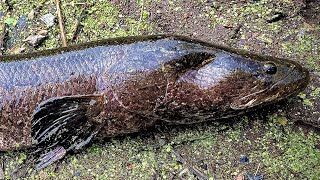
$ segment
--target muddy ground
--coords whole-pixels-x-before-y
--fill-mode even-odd
[[[311,74],[311,82],[307,89],[297,96],[260,110],[238,117],[217,122],[211,122],[188,126],[174,127],[168,126],[158,127],[146,132],[111,139],[106,142],[97,142],[81,152],[68,156],[60,162],[40,171],[23,172],[21,166],[17,176],[16,170],[28,157],[28,151],[1,153],[0,178],[10,179],[26,173],[26,179],[191,179],[277,179],[317,179],[320,175],[320,97],[320,0],[263,0],[213,1],[209,0],[185,1],[163,1],[155,0],[121,1],[117,0],[81,1],[62,1],[62,11],[64,19],[68,44],[73,44],[111,37],[147,34],[167,33],[184,35],[235,48],[243,49],[256,53],[292,59],[299,62],[309,69]],[[60,32],[57,20],[49,28],[40,18],[49,13],[56,15],[56,8],[53,1],[31,1],[1,0],[0,13],[0,44],[3,55],[37,51],[61,46]],[[34,47],[22,41],[31,35],[38,35],[42,33],[47,37],[38,45]]]

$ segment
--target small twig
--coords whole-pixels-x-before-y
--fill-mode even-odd
[[[59,24],[60,31],[62,43],[62,46],[65,47],[67,46],[67,43],[65,31],[63,21],[62,15],[60,7],[60,0],[55,0],[56,7],[57,11],[57,13]]]
[[[173,150],[172,151],[175,156],[176,156],[177,160],[178,161],[184,165],[189,171],[199,179],[202,180],[206,180],[209,178],[202,172],[197,167],[193,166],[186,161],[179,153]]]
[[[237,38],[238,35],[241,28],[243,24],[241,24],[237,25],[231,32],[230,35],[231,37],[229,38],[233,39]]]
[[[80,33],[82,26],[81,22],[85,16],[85,15],[87,12],[87,6],[85,6],[83,10],[81,12],[79,16],[76,21],[76,22],[74,26],[75,26],[71,41],[74,42],[77,38],[79,33]]]
[[[254,178],[257,174],[260,166],[260,163],[259,163],[257,168],[254,174]]]

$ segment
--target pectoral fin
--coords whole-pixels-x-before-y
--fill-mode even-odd
[[[73,150],[78,150],[90,142],[92,139],[98,132],[102,126],[102,122],[100,120],[100,114],[103,109],[104,103],[104,96],[100,95],[89,95],[87,96],[69,96],[53,98],[43,102],[35,109],[32,122],[32,135],[33,143],[38,149],[38,151],[51,151],[60,146],[64,148],[66,152]],[[40,158],[40,167],[47,166],[48,164],[46,159]],[[55,158],[55,155],[51,156]]]

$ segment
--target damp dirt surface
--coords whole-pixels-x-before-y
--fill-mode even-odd
[[[175,34],[188,36],[217,44],[239,49],[243,49],[254,53],[291,59],[300,63],[309,69],[311,78],[309,86],[298,95],[278,103],[235,118],[184,126],[160,126],[145,132],[109,139],[103,142],[95,142],[84,150],[68,156],[61,161],[39,171],[24,168],[23,164],[30,154],[29,150],[0,153],[0,178],[11,179],[21,176],[27,179],[183,179],[277,179],[317,179],[320,175],[320,33],[319,0],[285,0],[215,1],[209,0],[187,1],[152,1],[148,0],[130,1],[111,0],[91,1],[70,1],[63,1],[61,7],[65,22],[66,35],[69,44],[74,44],[112,37],[151,34]],[[0,34],[1,50],[3,54],[13,54],[61,47],[59,26],[56,20],[53,26],[48,27],[40,18],[47,13],[55,14],[55,5],[50,1],[32,1],[28,3],[8,0],[0,3]],[[30,35],[42,35],[46,36],[43,42],[34,47],[23,41]]]

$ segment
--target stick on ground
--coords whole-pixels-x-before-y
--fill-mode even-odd
[[[78,35],[81,30],[82,27],[81,22],[84,17],[86,13],[86,6],[81,12],[79,16],[76,21],[75,26],[71,41],[73,42],[77,39]]]
[[[62,15],[60,7],[60,0],[55,0],[56,7],[57,11],[58,21],[59,21],[60,35],[61,33],[62,46],[65,47],[67,46],[67,42],[66,37],[64,26]]]
[[[191,173],[197,177],[197,179],[202,180],[208,180],[207,174],[206,176],[201,170],[200,170],[196,167],[188,163],[177,151],[173,150],[172,151],[173,153],[176,157],[177,161],[183,164],[190,172]]]

